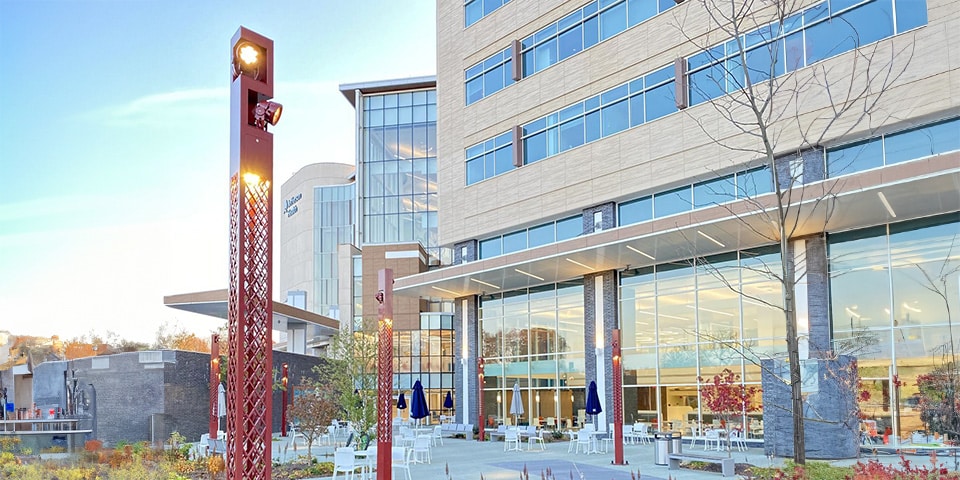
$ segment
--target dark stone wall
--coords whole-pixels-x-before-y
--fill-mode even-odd
[[[588,387],[591,380],[598,381],[597,356],[596,308],[595,304],[597,295],[595,279],[601,276],[602,282],[603,296],[601,300],[604,321],[602,334],[604,342],[603,359],[604,370],[605,392],[604,398],[600,398],[607,423],[612,421],[613,402],[612,365],[612,330],[618,327],[618,291],[616,270],[584,275],[584,324],[585,346],[585,382]]]
[[[164,350],[158,351],[124,353],[62,362],[47,362],[34,368],[34,398],[47,399],[51,405],[65,406],[62,387],[64,370],[75,372],[81,386],[94,385],[86,388],[89,396],[96,390],[96,437],[109,445],[122,440],[131,442],[150,440],[152,433],[157,440],[165,441],[171,432],[177,431],[191,441],[195,441],[208,430],[209,386],[209,354],[193,352]],[[324,361],[319,357],[274,351],[273,361],[278,383],[283,362],[289,365],[288,384],[292,387],[318,379],[312,368]],[[274,433],[281,430],[282,391],[276,389],[273,393],[272,423]],[[292,400],[292,388],[287,399]]]
[[[817,388],[811,393],[805,395],[804,408],[804,428],[807,459],[834,459],[855,457],[859,448],[859,421],[856,417],[856,360],[849,356],[841,356],[836,359],[812,359],[802,362],[816,378]],[[791,410],[791,390],[789,384],[789,373],[785,362],[770,359],[763,361],[762,388],[765,454],[781,457],[792,457],[794,444]]]
[[[454,333],[454,381],[456,422],[460,423],[477,425],[479,412],[478,367],[477,362],[480,352],[478,345],[478,296],[471,296],[456,299],[454,303],[454,317],[453,321]],[[464,341],[467,345],[467,359],[465,363],[460,359]],[[464,394],[469,398],[469,411],[465,411],[463,404]],[[462,332],[463,319],[466,315],[468,332]],[[463,374],[465,368],[467,372],[467,385],[463,385]],[[466,309],[464,309],[464,301],[466,301]]]

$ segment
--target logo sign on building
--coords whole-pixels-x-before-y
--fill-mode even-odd
[[[302,199],[302,193],[299,193],[285,200],[284,201],[284,207],[283,211],[287,217],[290,217],[297,213],[298,209],[297,203]]]

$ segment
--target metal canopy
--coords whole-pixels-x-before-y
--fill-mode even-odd
[[[489,294],[574,279],[593,272],[646,266],[773,244],[771,217],[759,212],[759,203],[769,209],[774,206],[774,194],[757,197],[756,202],[740,201],[586,235],[556,243],[496,257],[438,269],[397,279],[394,289],[397,295],[453,298],[479,294]],[[796,238],[825,231],[835,232],[959,211],[960,202],[960,153],[952,153],[811,184],[794,191],[794,205],[800,205],[803,224],[797,226]],[[879,191],[890,205],[895,217],[885,208]],[[823,191],[833,192],[826,202],[816,202],[824,197]]]
[[[176,309],[219,318],[226,319],[228,313],[227,309],[228,289],[164,296],[164,305]],[[320,327],[320,334],[333,336],[338,333],[340,325],[338,320],[311,312],[278,302],[273,302],[273,324],[275,328],[280,324],[292,329],[301,328],[307,325],[315,325]]]

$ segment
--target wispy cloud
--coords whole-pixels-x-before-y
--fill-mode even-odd
[[[122,103],[107,106],[82,114],[83,119],[98,121],[115,126],[158,126],[194,122],[209,118],[223,118],[228,110],[230,90],[227,86],[218,88],[205,88],[178,90],[147,95]],[[335,82],[279,82],[274,89],[276,94],[295,98],[325,96],[339,96],[338,87]]]

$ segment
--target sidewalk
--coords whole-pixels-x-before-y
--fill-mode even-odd
[[[630,464],[623,466],[612,466],[613,453],[587,455],[568,453],[568,441],[555,441],[546,445],[546,451],[528,451],[516,452],[503,452],[503,442],[478,442],[474,440],[444,438],[444,445],[433,447],[433,464],[416,464],[411,466],[411,477],[417,480],[479,480],[481,476],[485,480],[516,480],[525,467],[531,479],[539,480],[542,472],[551,471],[557,480],[666,480],[670,478],[676,480],[723,479],[720,474],[683,469],[672,471],[666,466],[654,465],[654,447],[650,445],[624,445],[624,459]],[[781,466],[785,459],[765,457],[762,448],[751,448],[744,452],[733,451],[732,456],[736,462],[762,466]],[[286,439],[274,443],[274,460],[293,459],[305,453],[305,447],[300,446],[295,454],[291,446],[284,457],[281,449],[287,444]],[[333,446],[315,447],[311,452],[322,461],[332,461]],[[874,457],[886,464],[897,463],[900,458],[895,455],[864,455],[863,462]],[[926,464],[930,459],[926,456],[907,456],[913,463]],[[856,458],[829,462],[836,465],[856,464]],[[941,462],[947,461],[949,470],[954,470],[953,458],[940,458]],[[690,450],[689,444],[684,444],[685,451],[703,453],[702,446]],[[715,455],[726,455],[722,452],[708,452]],[[445,473],[449,467],[449,476]]]

